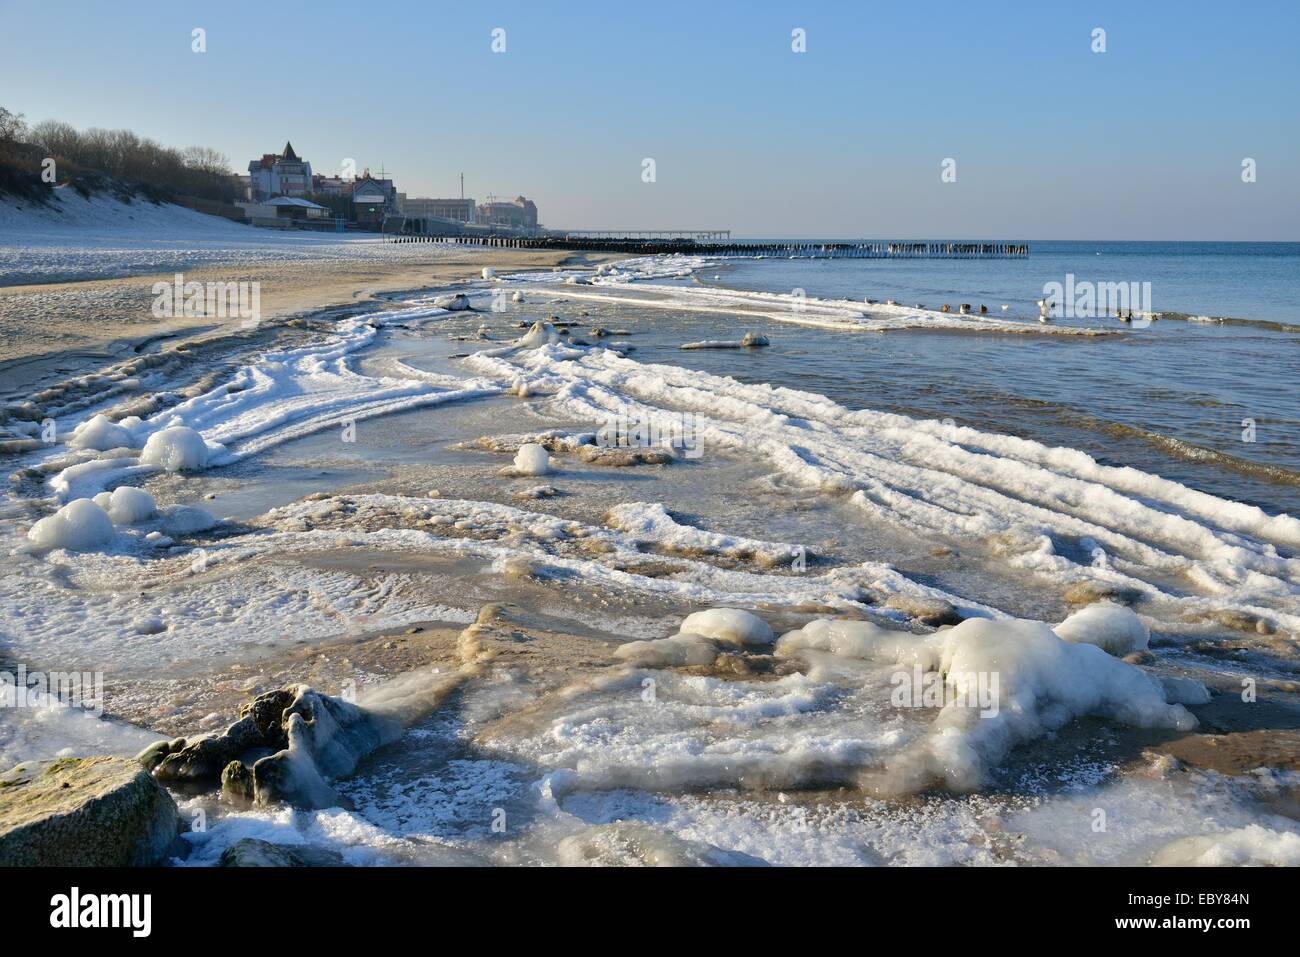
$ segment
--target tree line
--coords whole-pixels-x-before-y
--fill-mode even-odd
[[[53,182],[72,185],[83,191],[95,187],[96,173],[110,178],[119,186],[155,199],[189,196],[227,202],[242,198],[242,188],[232,172],[228,158],[214,149],[198,146],[182,149],[166,146],[129,130],[93,128],[79,130],[59,120],[46,120],[29,126],[22,115],[0,106],[0,164],[4,174],[0,179],[0,188],[31,195],[36,186],[51,186],[51,174],[42,175],[53,159]]]

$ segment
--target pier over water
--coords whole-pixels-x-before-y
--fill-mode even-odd
[[[1029,255],[1028,243],[982,242],[779,242],[703,241],[686,237],[593,236],[572,233],[567,235],[542,237],[470,236],[435,237],[429,236],[400,236],[387,240],[395,242],[434,242],[514,249],[604,252],[643,255],[681,254],[699,256],[764,257],[823,259],[960,259],[1023,258]]]

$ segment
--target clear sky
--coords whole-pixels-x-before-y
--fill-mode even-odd
[[[228,155],[236,169],[290,141],[319,173],[337,172],[344,157],[389,174],[409,196],[456,196],[462,170],[468,197],[524,195],[535,200],[546,226],[576,228],[730,228],[739,235],[785,237],[1300,240],[1300,2],[917,2],[773,3],[755,2],[447,3],[412,0],[366,3],[0,0],[0,103],[34,121],[53,117],[78,126],[125,127],[173,146],[208,145]],[[206,30],[206,53],[191,52],[193,28]],[[1256,160],[1257,182],[1241,182],[1244,158]],[[793,29],[806,30],[806,53],[792,52]],[[941,163],[955,159],[956,182],[941,182]],[[493,29],[505,29],[505,53],[492,52]],[[1093,53],[1093,29],[1104,28],[1106,52]],[[655,159],[655,183],[642,182],[645,158]]]

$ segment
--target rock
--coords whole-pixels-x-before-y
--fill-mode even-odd
[[[252,802],[255,797],[255,791],[253,775],[247,766],[240,761],[234,759],[223,770],[221,774],[221,793],[240,802]]]
[[[884,603],[884,607],[904,612],[918,622],[933,627],[960,624],[963,618],[950,603],[942,599],[923,596],[892,594]]]
[[[179,833],[179,814],[172,798],[135,759],[102,756],[25,763],[0,776],[0,866],[148,866],[160,862]]]
[[[147,749],[140,757],[154,764],[153,775],[161,780],[221,786],[224,793],[261,804],[284,802],[300,807],[319,808],[345,803],[325,781],[351,772],[359,758],[396,737],[400,730],[395,723],[339,698],[322,695],[303,685],[266,692],[240,709],[240,718],[223,733],[187,743],[183,740]]]
[[[292,705],[283,711],[282,728],[287,737],[287,747],[274,754],[259,759],[252,766],[254,797],[257,804],[287,803],[297,807],[316,808],[334,806],[347,803],[326,783],[326,779],[350,774],[360,758],[397,737],[401,730],[393,721],[375,715],[345,700],[320,694],[303,685],[298,685]]]
[[[245,838],[228,847],[222,854],[218,865],[222,867],[331,867],[345,866],[342,856],[338,852],[306,845],[276,845],[259,839]]]
[[[185,747],[186,742],[184,738],[178,738],[170,741],[159,741],[147,747],[136,756],[136,760],[148,771],[152,772],[164,759],[169,754]]]
[[[1140,599],[1141,593],[1133,588],[1095,581],[1081,581],[1071,586],[1064,594],[1064,600],[1070,605],[1088,605],[1105,600],[1124,605],[1132,605]]]

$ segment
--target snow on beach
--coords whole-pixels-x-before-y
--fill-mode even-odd
[[[1210,774],[1176,784],[1154,773],[1119,775],[1114,763],[1067,769],[1049,793],[1017,784],[1017,752],[1092,720],[1112,734],[1192,731],[1210,690],[1153,665],[1153,631],[1167,646],[1230,628],[1244,640],[1284,645],[1300,634],[1300,522],[1069,449],[925,419],[848,407],[812,392],[636,360],[613,349],[570,345],[551,322],[539,321],[512,341],[481,342],[449,372],[424,370],[413,356],[377,349],[386,333],[436,337],[445,323],[475,323],[500,286],[524,291],[519,310],[617,299],[659,310],[712,311],[866,331],[930,323],[1012,333],[1025,323],[812,301],[792,319],[789,298],[681,286],[699,262],[664,256],[599,270],[483,277],[463,303],[422,295],[332,321],[327,332],[247,354],[206,387],[138,415],[111,387],[57,415],[59,443],[17,451],[14,488],[0,500],[6,554],[0,612],[12,627],[3,651],[17,660],[90,662],[123,673],[212,668],[233,656],[275,655],[282,647],[441,621],[467,626],[456,645],[467,690],[462,715],[432,715],[364,774],[341,785],[357,809],[221,811],[209,833],[190,835],[195,863],[214,863],[222,848],[249,834],[340,849],[353,864],[403,861],[805,863],[1281,862],[1291,858],[1295,824],[1256,809],[1271,781],[1227,784]],[[521,478],[547,473],[557,486],[588,480],[566,424],[594,431],[618,415],[649,420],[689,414],[708,456],[767,473],[791,496],[838,503],[854,537],[896,535],[1008,570],[1025,589],[1082,596],[1065,621],[1031,621],[883,561],[804,561],[803,545],[683,517],[680,504],[656,500],[653,477],[595,515],[555,491],[518,505],[439,495],[335,489],[234,522],[200,514],[194,505],[157,505],[153,482],[172,490],[329,430],[417,409],[446,421],[477,406],[509,401],[509,414],[548,432],[499,443]],[[561,665],[513,667],[510,656],[538,643],[483,624],[481,593],[465,584],[479,576],[541,590],[608,643],[603,668],[569,673]],[[1053,823],[1085,810],[1103,788],[1135,815],[1165,814],[1146,837],[1127,826],[1110,844],[1069,843]],[[96,735],[50,722],[0,734],[0,754],[79,746]],[[940,685],[937,706],[895,707],[896,674],[916,670]],[[681,609],[640,633],[612,627],[607,605]],[[431,776],[409,771],[399,750],[435,745],[457,755]],[[486,841],[491,808],[506,805],[528,825],[497,849]],[[978,711],[948,700],[978,674],[1000,676]],[[510,493],[501,458],[481,467],[486,496]],[[182,362],[148,389],[173,394],[186,373]],[[137,742],[129,728],[101,746],[124,751]],[[809,799],[822,788],[849,788],[854,798]],[[1013,848],[998,834],[1012,827],[1034,839]],[[676,452],[655,470],[686,471]],[[936,784],[970,795],[930,799]],[[1209,800],[1219,812],[1209,824],[1196,808]]]
[[[256,228],[167,203],[157,204],[140,199],[127,204],[103,193],[84,198],[69,187],[57,187],[51,205],[0,203],[0,286],[70,281],[194,269],[209,265],[249,265],[277,260],[291,261],[308,258],[372,258],[385,261],[399,255],[371,235],[347,236],[326,232],[285,231]]]

